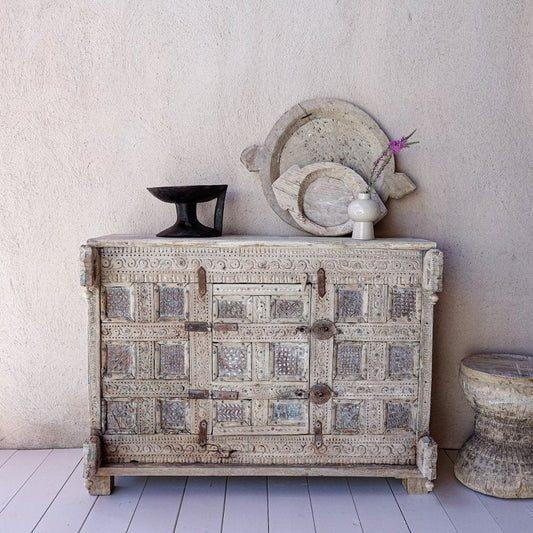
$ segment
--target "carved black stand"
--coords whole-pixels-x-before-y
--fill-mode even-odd
[[[222,226],[224,206],[227,185],[199,185],[195,186],[173,186],[148,188],[149,192],[161,201],[176,204],[177,220],[175,224],[157,234],[158,237],[214,237],[222,235]],[[214,227],[210,228],[200,223],[197,217],[197,204],[217,199],[214,216]]]

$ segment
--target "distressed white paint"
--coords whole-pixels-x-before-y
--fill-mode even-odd
[[[145,186],[229,183],[224,232],[285,235],[297,233],[270,210],[258,182],[239,161],[241,151],[251,144],[262,143],[278,118],[300,100],[328,96],[346,99],[368,111],[391,138],[416,128],[421,144],[397,157],[398,169],[407,172],[419,188],[413,194],[388,204],[389,214],[376,226],[376,235],[427,237],[436,240],[447,255],[446,289],[437,308],[434,367],[433,435],[442,446],[459,447],[472,430],[472,413],[457,382],[459,360],[472,351],[529,352],[533,343],[530,320],[533,213],[531,169],[533,104],[530,94],[533,83],[533,5],[526,0],[514,2],[421,2],[296,0],[292,2],[227,0],[224,4],[193,0],[148,2],[61,2],[9,0],[0,4],[1,61],[0,66],[0,133],[2,204],[0,211],[0,297],[0,447],[79,446],[86,434],[86,304],[79,295],[77,264],[78,245],[91,235],[132,232],[154,233],[174,221],[173,207],[161,204],[145,190]]]

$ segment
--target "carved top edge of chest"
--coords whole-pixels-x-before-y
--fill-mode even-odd
[[[256,246],[266,246],[281,247],[285,246],[298,247],[324,247],[328,248],[332,246],[347,247],[361,249],[385,249],[424,250],[435,248],[437,243],[423,239],[405,238],[377,239],[364,241],[337,237],[311,237],[249,236],[245,235],[233,236],[229,235],[215,238],[189,238],[185,239],[165,238],[137,235],[110,235],[88,239],[87,244],[96,248],[105,247],[152,247],[156,246],[181,248],[186,247],[222,247],[233,246],[237,247]]]
[[[410,273],[415,276],[409,283],[421,284],[423,290],[435,293],[442,289],[443,253],[436,249],[435,242],[417,239],[377,239],[369,241],[359,241],[348,238],[298,237],[268,237],[232,236],[210,239],[165,239],[124,235],[112,235],[89,240],[87,245],[81,246],[81,284],[86,287],[96,286],[103,281],[126,281],[131,278],[137,281],[152,281],[153,271],[157,270],[162,281],[191,281],[191,276],[200,270],[208,273],[208,280],[213,273],[228,283],[230,272],[240,272],[239,276],[250,275],[260,275],[264,282],[268,282],[267,271],[272,278],[271,282],[289,279],[294,282],[299,273],[304,277],[315,274],[318,270],[340,276],[347,281],[354,272],[368,272],[379,277],[394,272]]]

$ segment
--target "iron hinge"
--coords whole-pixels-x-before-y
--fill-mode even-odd
[[[207,293],[207,281],[206,272],[204,268],[200,267],[197,272],[198,278],[198,292],[201,298],[202,297]]]
[[[320,420],[316,420],[313,426],[314,432],[314,443],[316,448],[321,448],[323,445],[322,427],[322,423]]]
[[[203,447],[206,446],[207,442],[207,421],[205,420],[201,420],[199,424],[199,429],[198,444]]]
[[[325,270],[321,267],[317,272],[317,282],[318,294],[320,298],[324,297],[326,293],[326,279]]]

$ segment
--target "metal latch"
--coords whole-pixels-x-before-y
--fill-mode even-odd
[[[325,384],[317,384],[310,388],[309,394],[309,398],[312,403],[320,405],[326,403],[332,396],[333,392],[329,386]]]
[[[316,448],[318,448],[322,447],[323,443],[322,428],[322,424],[320,420],[318,420],[314,423],[313,427],[314,431],[314,443]]]
[[[199,431],[198,444],[203,447],[206,446],[207,442],[207,421],[205,420],[201,420],[199,424]]]
[[[334,323],[329,320],[325,319],[321,319],[314,322],[310,330],[312,335],[317,339],[322,340],[326,340],[334,336],[338,331]]]
[[[209,330],[209,324],[206,322],[194,322],[186,321],[184,325],[185,331],[194,332],[208,332]]]

